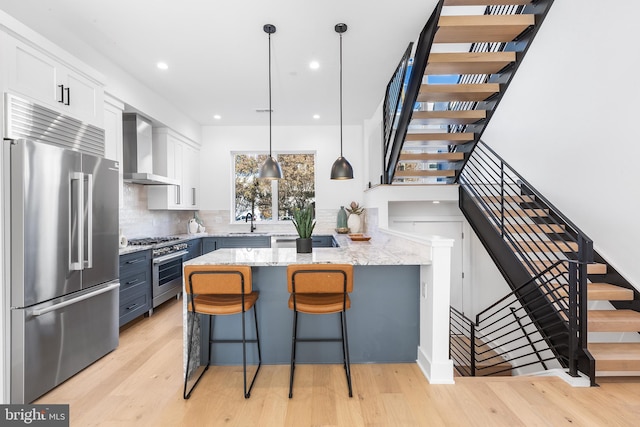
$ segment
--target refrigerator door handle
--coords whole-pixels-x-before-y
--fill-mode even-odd
[[[76,298],[72,299],[41,309],[35,309],[30,313],[34,316],[38,316],[46,314],[85,300],[110,291],[120,286],[119,282],[115,282],[110,284],[103,288],[97,290],[93,292],[88,293]]]
[[[69,237],[70,241],[69,248],[70,253],[69,260],[69,269],[77,271],[84,269],[84,252],[83,248],[84,244],[84,219],[83,215],[84,207],[84,174],[80,172],[72,172],[70,175],[70,186],[71,196],[73,195],[73,183],[76,182],[78,186],[75,206],[71,206],[70,213],[70,220]],[[77,221],[76,227],[77,231],[77,237],[75,242],[72,241],[73,231],[73,220],[74,214]],[[77,261],[73,262],[74,256]],[[71,198],[73,204],[73,197],[71,197]],[[75,254],[73,253],[75,248]]]
[[[87,202],[86,200],[87,209],[87,258],[86,262],[83,262],[85,268],[93,268],[93,174],[86,174],[87,180]]]

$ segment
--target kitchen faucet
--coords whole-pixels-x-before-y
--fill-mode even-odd
[[[246,222],[250,219],[249,218],[251,219],[250,231],[253,232],[256,228],[256,226],[254,224],[254,215],[251,213],[247,213],[245,218],[245,222]]]

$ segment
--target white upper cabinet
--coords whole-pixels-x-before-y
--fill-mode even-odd
[[[101,82],[93,76],[87,74],[57,58],[54,54],[34,47],[26,42],[5,34],[2,51],[3,72],[6,77],[8,91],[59,112],[98,127],[103,128],[104,89]]]
[[[180,185],[152,185],[147,187],[148,199],[148,209],[160,210],[198,210],[199,174],[199,151],[196,144],[167,128],[153,128],[153,170],[155,174],[178,180]]]
[[[119,163],[119,206],[123,207],[123,112],[125,107],[123,103],[105,93],[104,112],[105,148],[105,158],[118,161]]]

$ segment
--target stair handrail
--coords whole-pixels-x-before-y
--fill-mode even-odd
[[[490,375],[495,375],[518,368],[540,364],[544,370],[548,370],[546,362],[555,360],[562,364],[562,360],[566,361],[570,373],[578,368],[576,358],[572,356],[577,354],[579,342],[578,335],[574,333],[577,327],[577,319],[576,312],[577,308],[575,292],[570,291],[570,308],[567,312],[568,323],[570,327],[564,333],[556,334],[555,338],[562,335],[568,335],[568,355],[564,356],[548,348],[539,349],[536,345],[547,341],[555,336],[546,336],[540,332],[540,337],[534,341],[528,334],[525,328],[534,324],[531,320],[525,325],[521,321],[529,315],[524,313],[519,318],[516,312],[523,309],[527,314],[530,309],[523,305],[517,309],[512,305],[514,301],[521,301],[518,296],[519,291],[531,285],[562,263],[577,265],[582,262],[574,260],[563,260],[555,263],[534,277],[526,281],[485,309],[476,314],[475,321],[470,319],[463,313],[454,307],[450,306],[450,330],[452,335],[458,336],[462,335],[468,337],[471,345],[467,346],[459,342],[450,344],[450,357],[460,364],[460,359],[469,363],[469,375],[474,376],[482,371],[494,368]],[[512,345],[525,339],[525,343],[503,350],[500,345],[480,352],[480,346],[484,345],[489,346],[490,341],[484,342],[487,338],[495,342],[506,341],[502,345]],[[524,359],[526,363],[502,369],[494,369],[504,362],[512,363]],[[513,322],[499,327],[499,322],[503,322],[510,316],[514,317],[518,328],[512,329]],[[482,323],[505,311],[503,317],[493,320],[488,324],[481,327]],[[513,352],[517,353],[526,348],[531,348],[530,352],[522,354],[508,356]],[[492,361],[493,364],[478,367],[478,363]],[[543,357],[544,351],[551,351],[552,356]],[[481,319],[482,315],[494,309],[497,309],[492,313]],[[528,356],[535,356],[535,360],[527,362]],[[558,318],[556,324],[564,321]],[[481,343],[477,343],[475,339],[480,339]],[[502,308],[498,306],[506,302]],[[485,332],[495,326],[493,330]],[[459,367],[456,368],[464,374]],[[516,331],[521,331],[519,336]]]
[[[395,175],[395,171],[413,112],[413,107],[417,99],[422,82],[427,63],[428,56],[432,46],[444,0],[439,0],[432,14],[422,30],[418,40],[414,56],[412,68],[402,104],[400,114],[397,120],[397,125],[393,141],[387,150],[383,155],[384,166],[382,179],[382,184],[391,184]]]
[[[555,268],[559,265],[565,262],[571,262],[580,263],[579,261],[569,260],[564,260],[562,261],[558,261],[553,264],[544,270],[522,284],[517,287],[495,302],[483,310],[477,313],[475,317],[475,326],[479,325],[481,316],[490,310],[496,307],[501,303],[505,301],[509,298],[513,296],[517,296],[518,292],[522,290],[527,286],[532,284]],[[491,317],[492,316],[487,316],[485,320]]]
[[[388,146],[394,134],[396,120],[398,116],[398,109],[400,105],[400,101],[404,98],[405,86],[404,82],[409,64],[411,60],[411,55],[413,47],[413,42],[410,42],[395,70],[386,88],[385,97],[383,104],[383,121],[382,123],[383,159],[388,149]]]
[[[586,241],[593,241],[565,215],[557,208],[533,186],[507,162],[499,155],[487,144],[481,139],[478,142],[477,146],[484,148],[497,158],[501,164],[508,168],[510,172],[516,176],[520,182],[526,186],[528,190],[532,192],[531,194],[548,206],[560,220],[569,226],[579,234],[583,236]]]
[[[568,311],[569,346],[570,350],[569,366],[571,375],[577,375],[577,367],[579,352],[590,358],[587,346],[587,264],[592,263],[594,256],[592,240],[583,232],[484,142],[480,140],[473,151],[460,176],[461,191],[465,191],[470,195],[475,195],[475,204],[484,207],[482,214],[499,228],[501,240],[520,256],[520,261],[532,273],[538,270],[536,262],[552,262],[554,258],[563,262],[570,261],[568,270],[563,276],[569,289],[569,303],[561,302],[562,308]],[[530,242],[519,240],[517,236],[518,232],[511,232],[505,228],[506,214],[505,206],[523,203],[523,196],[535,196],[535,205],[549,210],[550,214],[541,224],[548,225],[561,224],[571,229],[564,231],[562,235],[553,232],[557,239],[539,242],[543,245],[536,244],[531,247]],[[577,244],[577,249],[559,250],[559,242],[567,243],[567,237]],[[562,252],[573,253],[577,260],[566,260],[555,254]],[[518,196],[521,200],[514,202],[512,195],[505,196],[505,192],[513,191],[518,190]],[[500,211],[496,214],[489,204],[499,204]],[[586,367],[594,384],[594,370]],[[525,224],[528,228],[539,227],[541,223]],[[534,230],[531,234],[544,234],[543,232]],[[556,250],[545,251],[553,246]],[[487,194],[492,201],[487,202]],[[509,213],[508,217],[513,217],[514,213]]]

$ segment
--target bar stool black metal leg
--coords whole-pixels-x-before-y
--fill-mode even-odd
[[[193,391],[198,384],[200,380],[209,367],[211,362],[211,354],[209,349],[209,355],[208,359],[207,364],[204,369],[198,377],[193,385],[187,393],[187,386],[189,374],[189,363],[191,359],[192,348],[193,344],[193,334],[194,332],[197,313],[191,312],[191,318],[192,318],[189,336],[189,345],[187,355],[187,365],[185,369],[185,378],[183,394],[184,400],[189,399]],[[210,345],[212,333],[212,316],[208,316],[210,325],[209,330],[209,345]]]
[[[341,340],[343,356],[343,366],[345,370],[347,369],[346,360],[346,350],[344,336],[344,330],[343,313],[345,312],[338,312],[339,315],[341,327]]]
[[[341,316],[343,327],[343,340],[344,348],[346,351],[346,371],[347,381],[349,392],[349,397],[352,397],[352,385],[351,381],[350,362],[348,342],[347,324],[346,317],[346,312],[343,311]]]
[[[257,313],[257,304],[253,306],[256,335],[256,339],[258,354],[258,365],[248,390],[245,395],[245,398],[249,398],[254,384],[261,366],[261,352],[259,334],[258,328]]]
[[[292,344],[291,360],[290,371],[290,383],[289,398],[292,398],[293,392],[292,393],[293,388],[293,384],[295,367],[295,361],[297,338],[297,311],[293,310],[293,321]]]

